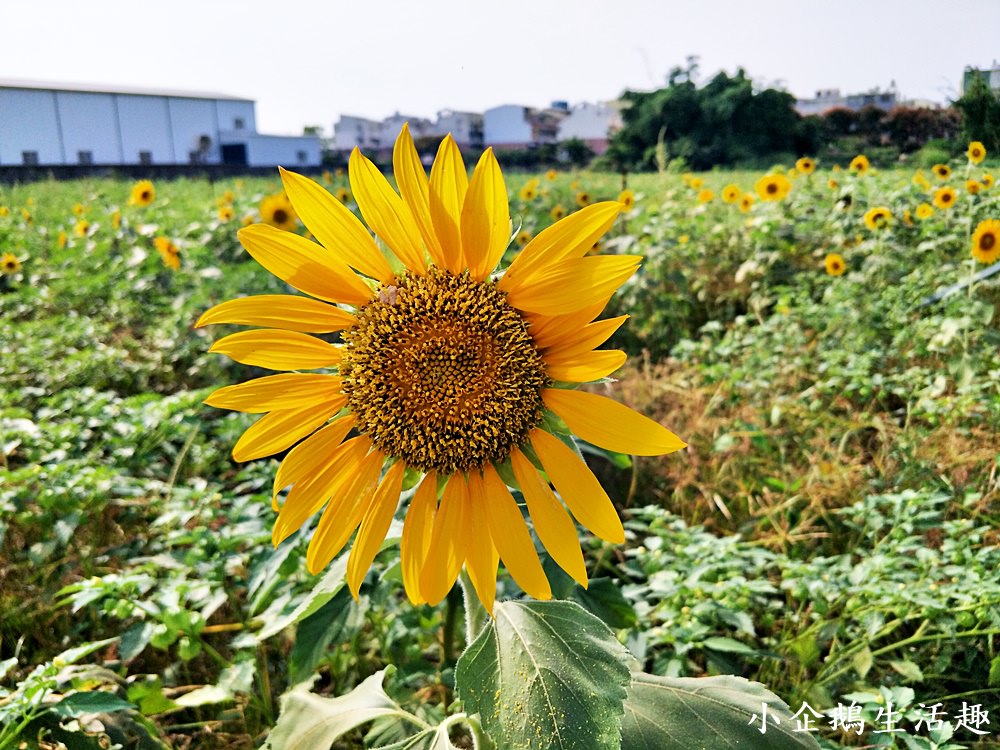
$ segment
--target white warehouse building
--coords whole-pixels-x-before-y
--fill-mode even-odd
[[[253,167],[288,166],[318,166],[321,161],[321,146],[317,136],[275,136],[256,133],[255,101],[224,95],[203,93],[102,87],[71,84],[54,84],[0,79],[0,168],[7,166],[228,164]]]

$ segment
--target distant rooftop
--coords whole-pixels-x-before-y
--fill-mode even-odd
[[[169,89],[145,88],[104,84],[72,83],[18,79],[8,79],[0,78],[0,88],[15,88],[35,90],[80,92],[89,93],[109,93],[148,96],[158,96],[202,99],[242,101],[254,101],[251,99],[224,94],[200,91],[199,92]]]

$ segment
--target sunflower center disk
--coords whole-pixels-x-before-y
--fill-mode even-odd
[[[508,458],[512,447],[526,442],[529,431],[540,423],[543,411],[541,392],[549,383],[541,356],[527,331],[526,322],[495,286],[432,267],[425,276],[404,275],[395,285],[383,287],[375,299],[357,311],[358,324],[343,333],[345,352],[340,368],[350,406],[358,418],[358,428],[369,436],[379,450],[425,472],[433,470],[446,474],[473,469]]]

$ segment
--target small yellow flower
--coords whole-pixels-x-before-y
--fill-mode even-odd
[[[345,176],[346,172],[345,172],[344,168],[340,167],[335,170],[335,173],[336,177],[340,178]]]
[[[755,199],[753,195],[749,193],[743,193],[740,198],[739,203],[739,210],[743,213],[748,213],[751,209],[755,202]]]
[[[68,240],[68,236],[66,232],[61,230],[57,237],[57,245],[59,249],[63,249],[66,247]]]
[[[688,243],[690,239],[689,235],[685,234],[683,234],[678,237],[678,243],[682,245],[684,245]]]
[[[841,165],[837,164],[834,164],[831,171],[835,173],[839,173],[842,169]]]
[[[688,181],[689,187],[694,190],[700,190],[703,186],[703,179],[696,176],[692,176]]]
[[[0,274],[7,275],[12,275],[17,273],[21,269],[21,264],[18,258],[13,253],[5,252],[0,258]]]
[[[156,237],[154,240],[154,246],[160,254],[164,265],[176,271],[180,266],[180,251],[176,244],[164,237]]]
[[[972,238],[972,256],[978,261],[985,264],[994,263],[1000,256],[1000,221],[993,219],[989,219],[980,222],[977,226]]]
[[[553,181],[557,179],[558,175],[557,171],[554,169],[549,169],[546,173],[546,180]]]
[[[970,179],[965,182],[966,189],[969,194],[975,195],[979,193],[982,186],[978,180]]]
[[[345,204],[349,202],[351,198],[350,192],[346,188],[343,187],[336,189],[335,196],[340,202]]]
[[[983,189],[988,189],[992,187],[995,180],[993,175],[989,173],[984,173],[980,181]]]
[[[519,192],[519,196],[522,201],[529,202],[534,200],[537,194],[535,186],[530,182],[522,187]]]
[[[226,190],[223,194],[219,199],[220,205],[231,205],[234,201],[234,193],[230,190]]]
[[[88,231],[90,227],[90,223],[84,219],[80,219],[74,226],[74,234],[78,237],[83,237],[87,236]]]
[[[986,154],[986,150],[983,144],[978,141],[974,141],[969,144],[967,151],[967,155],[970,162],[979,165],[985,158]]]
[[[686,172],[681,175],[682,181],[685,185],[690,185],[690,182],[694,175],[690,172]]]
[[[86,210],[83,204],[79,203],[74,204],[73,209],[72,209],[75,216],[82,217]]]
[[[155,200],[155,189],[153,183],[148,180],[144,180],[135,184],[132,189],[129,201],[130,205],[136,205],[142,207],[148,206]]]
[[[827,275],[836,276],[841,276],[846,270],[846,264],[843,257],[839,254],[835,253],[830,253],[825,258],[825,267]]]
[[[925,175],[923,171],[919,170],[913,175],[912,183],[923,190],[930,190],[931,184]]]
[[[251,214],[247,214],[242,218],[241,223],[244,227],[249,226],[255,223],[256,219],[254,215]]]
[[[951,174],[951,169],[947,165],[938,163],[940,164],[935,164],[932,168],[932,172],[941,180],[947,179]]]
[[[566,216],[566,209],[561,205],[556,205],[551,209],[550,214],[551,218],[555,221],[559,220]]]
[[[698,202],[704,204],[709,203],[713,201],[715,196],[713,190],[706,188],[704,188],[699,191],[697,198]]]
[[[326,184],[330,184],[333,179],[332,173],[328,170],[324,170],[321,175],[322,181]]]
[[[0,205],[0,217],[5,217],[9,216],[9,210],[8,206]]]
[[[930,204],[923,202],[917,206],[915,214],[918,220],[925,220],[934,214],[934,209]]]
[[[33,217],[30,211],[26,208],[21,208],[21,215],[24,222],[30,225],[33,224]]]
[[[286,195],[282,192],[265,197],[262,201],[259,208],[262,221],[274,227],[288,231],[294,230],[297,224],[297,216]]]
[[[591,203],[592,199],[589,193],[585,191],[577,192],[576,199],[577,204],[581,207],[586,207]]]
[[[957,196],[956,190],[948,186],[944,186],[934,191],[933,202],[936,207],[942,209],[947,209],[952,207],[955,203]]]
[[[789,193],[791,189],[791,183],[788,178],[781,174],[770,174],[759,178],[755,184],[755,189],[761,200],[768,201],[779,201],[784,199]]]
[[[884,207],[875,207],[868,210],[864,215],[863,219],[866,227],[871,230],[879,230],[887,228],[892,218],[892,215],[889,209]]]
[[[722,189],[722,200],[727,203],[733,204],[738,202],[742,196],[742,192],[738,186],[734,184],[729,184]]]
[[[827,183],[829,189],[834,190],[838,189],[839,185],[836,179],[830,178]]]
[[[624,205],[626,211],[630,210],[634,207],[635,201],[634,193],[628,189],[624,189],[619,195],[617,200]]]
[[[218,209],[218,214],[217,214],[219,221],[224,222],[228,222],[233,219],[234,215],[234,211],[233,207],[228,205],[224,205]]]
[[[120,229],[122,216],[120,210],[115,210],[112,214],[111,220],[113,229],[117,230]]]
[[[865,155],[857,155],[850,163],[849,169],[860,174],[866,173],[870,167],[870,163],[868,159]]]
[[[533,238],[533,234],[528,230],[522,230],[518,232],[516,237],[516,241],[519,246],[522,247],[528,244]]]
[[[797,160],[795,167],[800,173],[808,175],[813,173],[816,168],[816,162],[812,159],[808,157],[804,157]]]
[[[575,179],[569,185],[571,191],[578,191],[580,187],[580,185],[579,180]]]
[[[913,226],[912,215],[910,209],[905,209],[903,215],[903,221],[906,226]]]

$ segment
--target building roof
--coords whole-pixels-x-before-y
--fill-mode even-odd
[[[169,89],[160,89],[101,84],[73,83],[0,78],[0,88],[12,88],[34,90],[78,92],[85,93],[103,93],[202,99],[239,101],[252,102],[252,99],[224,94],[208,92],[198,92]]]

